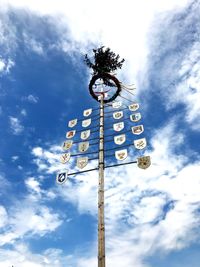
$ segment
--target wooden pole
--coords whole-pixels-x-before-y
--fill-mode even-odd
[[[104,94],[103,92],[100,96],[100,127],[99,154],[99,176],[98,195],[98,267],[105,267],[105,233],[104,212]]]

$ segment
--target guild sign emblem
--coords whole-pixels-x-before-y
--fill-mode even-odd
[[[146,139],[147,138],[143,138],[135,140],[134,139],[134,144],[135,148],[136,148],[140,150],[145,148],[147,144]]]
[[[88,157],[79,157],[81,158],[77,158],[77,166],[79,169],[83,169],[88,163]]]
[[[114,136],[114,141],[117,145],[121,145],[122,144],[126,141],[126,137],[125,134],[120,135]]]
[[[136,114],[131,114],[130,116],[130,120],[134,122],[136,122],[140,120],[141,118],[141,114],[139,113],[134,113]]]
[[[66,172],[59,173],[56,178],[57,183],[60,184],[64,184],[62,183],[66,182],[68,174],[68,171],[64,171]]]
[[[69,138],[73,138],[76,132],[76,130],[71,130],[73,131],[68,131],[66,134],[66,138],[71,139]]]
[[[124,150],[115,151],[115,156],[117,160],[125,160],[127,157],[128,156],[127,149],[122,149]]]
[[[64,150],[69,150],[71,147],[73,143],[73,141],[71,140],[66,141],[64,142],[62,147],[63,147]]]
[[[130,111],[135,111],[139,109],[139,104],[138,103],[134,103],[128,106]]]
[[[137,159],[137,164],[139,168],[143,169],[147,169],[151,164],[151,160],[150,156],[145,156],[141,157]]]
[[[122,131],[120,130],[124,129],[124,122],[121,122],[113,124],[113,129],[116,131]]]
[[[60,162],[64,164],[70,160],[70,155],[72,154],[68,153],[64,153],[66,154],[62,154],[60,158]]]
[[[78,148],[80,152],[84,152],[88,150],[89,146],[89,142],[83,142],[79,143],[79,144]]]
[[[82,127],[88,127],[91,123],[91,119],[86,119],[88,120],[83,120],[82,123]]]
[[[83,140],[87,140],[85,139],[89,138],[90,134],[90,130],[85,130],[87,131],[82,131],[81,134],[81,139]]]
[[[68,127],[72,128],[73,127],[77,124],[77,119],[73,119],[75,120],[70,120],[68,123]]]
[[[136,135],[140,135],[144,130],[144,129],[143,125],[140,125],[131,127],[132,129],[132,133]]]
[[[84,110],[83,115],[86,117],[90,116],[92,112],[92,109],[86,109],[88,110]]]
[[[113,108],[118,108],[122,106],[122,102],[120,101],[116,102],[113,102],[112,105]]]
[[[123,111],[117,111],[119,112],[114,112],[113,114],[113,118],[116,119],[121,119],[123,116]]]

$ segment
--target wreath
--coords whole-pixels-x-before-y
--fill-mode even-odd
[[[89,91],[91,95],[95,100],[100,101],[98,98],[98,97],[93,90],[93,86],[95,86],[95,82],[99,79],[102,79],[104,82],[104,84],[112,84],[112,86],[117,88],[117,89],[114,95],[108,99],[104,99],[104,103],[108,103],[111,102],[116,99],[119,94],[120,94],[121,90],[121,85],[118,79],[114,76],[108,73],[101,73],[94,75],[90,81],[89,86]]]

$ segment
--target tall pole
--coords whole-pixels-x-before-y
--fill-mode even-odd
[[[105,233],[104,212],[104,93],[100,93],[100,129],[99,134],[100,132],[99,147],[99,176],[98,195],[98,267],[105,267]]]

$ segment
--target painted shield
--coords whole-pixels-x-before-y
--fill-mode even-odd
[[[141,118],[141,114],[139,113],[134,113],[136,114],[131,114],[130,116],[130,120],[134,122],[136,122],[140,120]]]
[[[83,142],[79,143],[79,144],[78,148],[80,152],[84,152],[88,150],[89,146],[89,142]]]
[[[120,130],[124,129],[124,122],[121,122],[113,124],[113,129],[116,131],[122,131]]]
[[[68,153],[63,153],[65,154],[62,154],[60,158],[60,162],[64,164],[70,160],[70,155],[72,154]]]
[[[135,140],[134,139],[134,144],[135,148],[136,148],[140,150],[145,148],[147,144],[146,139],[147,138],[143,138]]]
[[[68,171],[64,171],[66,172],[59,173],[56,178],[56,181],[58,184],[62,184],[66,182],[68,175]]]
[[[64,142],[62,147],[63,147],[64,150],[68,150],[72,147],[73,141],[72,140],[68,140]]]
[[[117,111],[119,112],[114,112],[113,114],[113,118],[116,119],[121,119],[123,116],[123,111]]]
[[[90,135],[90,130],[85,130],[87,131],[82,131],[81,134],[81,139],[84,140],[88,139]]]
[[[92,109],[88,109],[83,111],[83,115],[86,117],[90,116],[92,112]]]
[[[82,127],[88,127],[91,123],[91,119],[86,119],[88,120],[83,120],[82,123]]]
[[[147,169],[151,164],[151,160],[150,156],[145,156],[141,157],[137,159],[137,164],[139,168],[143,169]]]
[[[79,157],[81,158],[77,158],[77,166],[79,169],[83,169],[88,163],[88,157]]]
[[[114,142],[118,145],[119,145],[123,144],[126,140],[126,136],[127,135],[124,134],[120,135],[114,136]]]
[[[129,110],[134,111],[138,110],[139,108],[139,104],[137,103],[131,103],[133,104],[129,105]]]
[[[68,123],[68,127],[72,128],[73,127],[77,124],[77,119],[72,119],[74,120],[70,120]]]
[[[115,151],[115,156],[117,160],[125,160],[127,158],[128,154],[127,149],[122,149],[124,150]]]
[[[76,130],[71,130],[73,131],[68,131],[66,134],[66,138],[71,139],[69,138],[73,138],[76,132]]]
[[[122,106],[122,102],[120,101],[116,102],[114,102],[112,103],[112,107],[117,109],[118,108]]]
[[[131,127],[132,131],[132,133],[136,135],[141,135],[139,134],[143,133],[144,129],[143,125],[137,125],[139,126],[135,126]]]

